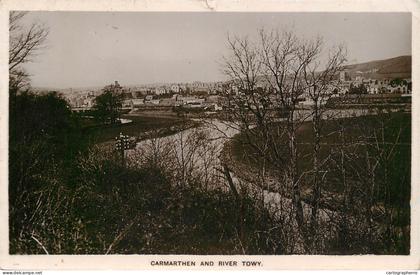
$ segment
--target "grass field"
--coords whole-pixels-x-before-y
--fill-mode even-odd
[[[322,129],[323,136],[320,149],[320,159],[324,160],[328,157],[338,160],[340,149],[344,147],[347,155],[351,156],[351,160],[346,160],[347,178],[355,184],[364,180],[368,181],[370,176],[366,169],[368,159],[372,164],[376,158],[380,158],[381,164],[375,171],[377,188],[382,188],[385,181],[390,185],[391,195],[386,202],[399,207],[409,207],[410,196],[411,152],[411,114],[405,113],[394,113],[381,116],[367,116],[326,121]],[[303,180],[302,190],[304,194],[311,188],[311,173],[313,158],[313,130],[310,122],[305,122],[298,130],[298,168],[299,174],[307,172],[307,177]],[[257,154],[248,141],[245,134],[241,133],[235,136],[232,147],[232,153],[235,161],[257,172],[263,162],[263,158]],[[329,161],[320,169],[327,172],[323,186],[324,191],[339,194],[343,192],[343,187],[341,171],[332,165],[333,161]],[[268,156],[272,161],[266,162],[266,167],[270,175],[278,176],[282,174],[288,159],[288,154],[286,145],[287,137],[278,135],[277,144],[282,154],[282,161],[275,161],[275,156]],[[271,126],[271,131],[275,132],[282,128],[281,123]],[[376,192],[378,200],[384,201],[383,193],[380,189]],[[340,128],[345,125],[344,134],[344,140],[340,138]],[[252,144],[257,141],[251,139]],[[386,174],[383,172],[386,165]]]
[[[122,118],[126,118],[132,120],[133,122],[128,124],[108,125],[101,125],[97,123],[90,119],[84,119],[82,122],[84,126],[84,133],[91,136],[95,143],[99,143],[111,141],[115,139],[120,133],[131,136],[137,137],[141,134],[152,130],[156,130],[172,128],[181,127],[190,122],[185,119],[175,117],[171,117],[167,116],[163,117],[142,116],[140,115],[136,116],[132,115],[123,115]]]

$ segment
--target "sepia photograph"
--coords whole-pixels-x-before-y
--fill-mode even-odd
[[[8,251],[10,255],[339,255],[410,255],[412,251],[412,218],[412,14],[408,12],[240,12],[42,11],[10,10],[8,14],[8,79]],[[163,261],[158,256],[151,266],[189,266],[188,261]]]

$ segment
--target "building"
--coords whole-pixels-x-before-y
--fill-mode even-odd
[[[154,94],[157,95],[163,95],[168,93],[168,91],[164,88],[166,87],[157,87],[156,89],[155,87]]]
[[[171,92],[176,93],[180,93],[181,91],[181,87],[179,85],[175,84],[173,84],[172,86],[171,84],[170,90]]]
[[[204,103],[205,99],[199,98],[195,98],[193,99],[189,99],[184,101],[184,107],[191,108],[200,108],[204,106]]]

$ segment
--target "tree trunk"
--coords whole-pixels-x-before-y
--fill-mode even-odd
[[[296,131],[293,119],[293,112],[290,112],[289,116],[288,127],[289,147],[290,161],[288,169],[288,178],[290,185],[292,188],[292,200],[295,210],[295,218],[300,232],[303,233],[304,229],[304,223],[303,208],[301,198],[300,184],[299,183],[297,173],[297,148],[296,135]]]
[[[318,107],[317,102],[315,102],[314,111],[312,122],[314,134],[313,132],[313,171],[314,175],[313,180],[313,195],[312,199],[311,220],[311,230],[313,235],[315,235],[317,227],[317,222],[319,207],[321,196],[321,184],[319,176],[320,169],[319,164],[320,138],[321,140],[320,133],[320,116]]]

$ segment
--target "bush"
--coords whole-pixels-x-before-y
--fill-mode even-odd
[[[25,190],[25,199],[15,200],[11,206],[11,218],[10,250],[11,254],[101,254],[111,253],[126,254],[204,254],[273,253],[272,247],[264,246],[266,239],[262,239],[258,231],[265,232],[273,223],[267,211],[257,208],[253,199],[244,193],[239,201],[229,192],[218,190],[207,190],[194,186],[176,187],[167,173],[161,168],[145,165],[141,167],[130,167],[122,166],[116,154],[93,149],[75,159],[73,175],[78,175],[73,178],[49,170],[45,177],[27,179],[33,188]]]

